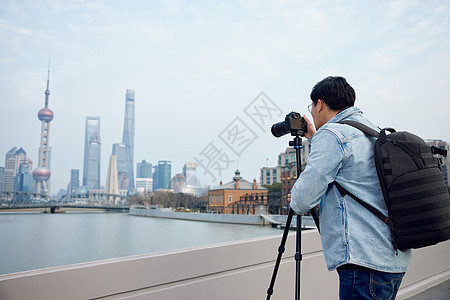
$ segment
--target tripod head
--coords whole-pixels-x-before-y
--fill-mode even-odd
[[[292,141],[289,141],[289,146],[293,147],[295,149],[300,148],[301,150],[302,146],[302,141],[301,136],[300,138],[297,134]]]

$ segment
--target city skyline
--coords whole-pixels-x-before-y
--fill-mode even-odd
[[[105,184],[108,158],[113,144],[121,141],[124,123],[123,90],[134,89],[138,98],[135,119],[134,162],[145,160],[155,164],[160,160],[172,161],[173,174],[180,173],[186,161],[201,161],[208,171],[198,164],[197,173],[200,184],[214,186],[232,175],[237,167],[248,180],[260,178],[260,167],[276,165],[276,156],[286,148],[291,137],[273,138],[270,133],[270,125],[282,121],[288,112],[297,111],[308,116],[309,94],[313,85],[328,75],[343,75],[356,90],[357,98],[356,104],[375,125],[413,132],[425,139],[450,140],[448,114],[450,107],[447,97],[450,85],[446,72],[450,67],[450,19],[450,2],[394,1],[360,2],[350,3],[245,1],[221,3],[202,3],[159,1],[148,3],[73,2],[61,0],[51,3],[43,1],[39,7],[26,0],[21,2],[7,1],[0,3],[0,38],[5,46],[0,51],[0,98],[0,109],[7,113],[1,118],[0,156],[13,147],[24,147],[37,167],[40,129],[36,113],[42,106],[42,88],[47,76],[47,63],[50,55],[52,63],[52,110],[55,114],[51,127],[52,165],[52,193],[65,188],[70,180],[70,169],[83,169],[84,124],[86,116],[100,116],[102,122],[101,185]],[[259,123],[255,113],[261,91],[271,108],[260,112],[270,116]],[[214,150],[221,160],[209,162],[205,156]],[[231,135],[242,127],[250,134],[244,137]]]

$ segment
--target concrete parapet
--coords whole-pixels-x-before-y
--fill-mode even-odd
[[[130,215],[139,216],[154,217],[174,219],[208,222],[253,225],[271,225],[271,224],[283,226],[286,224],[287,219],[287,215],[251,215],[229,214],[203,213],[196,213],[167,211],[159,209],[150,209],[130,208]],[[316,226],[311,216],[302,216],[302,227],[312,228]],[[291,226],[296,226],[296,215],[294,215],[292,219]]]
[[[255,225],[263,225],[263,219],[258,215],[248,215],[226,214],[200,213],[178,212],[159,210],[161,209],[130,209],[130,215],[139,216],[156,217],[174,219],[188,220],[197,221],[209,222],[228,223],[238,224]]]
[[[114,259],[12,274],[0,276],[0,299],[150,299],[154,300],[179,299],[214,300],[231,299],[265,299],[282,234],[274,236],[264,237],[201,247]],[[338,299],[338,273],[327,271],[321,248],[320,237],[316,229],[302,232],[301,299]],[[411,267],[402,284],[398,299],[403,299],[450,277],[450,241],[438,245],[414,251]],[[294,299],[295,277],[295,231],[289,234],[274,290],[273,300]]]

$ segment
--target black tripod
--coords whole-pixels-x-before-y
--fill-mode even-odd
[[[266,300],[269,300],[273,292],[273,288],[281,260],[282,255],[285,250],[285,246],[291,223],[294,212],[292,208],[290,208],[284,231],[280,245],[278,249],[278,254],[272,277],[269,287],[267,291],[267,296]],[[296,277],[295,298],[296,300],[300,299],[300,264],[302,259],[301,250],[301,215],[297,215],[296,236],[296,252],[295,256],[296,264]],[[300,150],[302,146],[302,142],[301,138],[297,135],[295,135],[294,140],[289,142],[289,146],[296,148],[297,179],[300,175],[301,171],[301,154]],[[314,207],[310,212],[318,229],[319,229],[319,218],[316,211]]]

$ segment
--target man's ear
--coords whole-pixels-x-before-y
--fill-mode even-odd
[[[325,107],[324,108],[325,102],[323,100],[319,99],[318,100],[316,106],[316,108],[317,112],[321,112]]]

